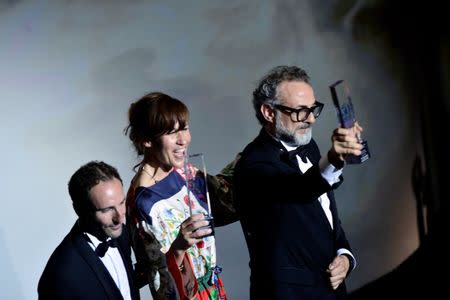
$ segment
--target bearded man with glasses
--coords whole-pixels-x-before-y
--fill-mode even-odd
[[[277,66],[262,78],[253,93],[253,104],[257,118],[262,126],[260,133],[242,152],[234,171],[234,182],[235,202],[249,251],[251,272],[250,279],[250,299],[345,299],[347,293],[344,280],[356,265],[356,261],[339,219],[333,192],[342,182],[342,171],[345,164],[345,155],[361,155],[362,145],[357,141],[363,129],[356,122],[353,128],[336,128],[331,135],[331,147],[322,158],[319,149],[312,136],[312,127],[319,117],[324,105],[316,100],[308,75],[304,70],[296,66]]]

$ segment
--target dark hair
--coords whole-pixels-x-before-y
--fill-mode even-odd
[[[145,150],[144,143],[149,141],[154,142],[163,135],[170,132],[174,129],[176,123],[179,122],[179,128],[183,128],[187,125],[189,117],[189,111],[185,104],[179,100],[163,93],[159,92],[151,92],[130,105],[128,113],[129,125],[125,128],[124,133],[129,136],[136,150],[138,155],[143,155]]]
[[[302,69],[296,66],[277,66],[269,71],[266,75],[261,78],[256,89],[253,92],[253,98],[252,100],[255,111],[255,114],[260,124],[264,125],[266,121],[261,112],[260,108],[263,104],[267,104],[272,105],[277,104],[281,100],[277,98],[278,94],[277,90],[280,84],[285,81],[299,81],[304,82],[309,84],[310,79],[305,70]]]
[[[117,179],[122,183],[123,183],[117,169],[101,161],[92,161],[80,167],[71,177],[68,184],[69,193],[72,200],[74,210],[79,217],[84,216],[88,213],[92,212],[96,209],[92,204],[89,194],[90,190],[99,183],[103,181],[107,181]]]

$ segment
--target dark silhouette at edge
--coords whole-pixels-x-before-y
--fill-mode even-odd
[[[416,200],[419,246],[409,257],[390,272],[350,293],[350,300],[365,299],[384,299],[390,296],[398,295],[405,299],[409,297],[433,299],[445,291],[444,276],[438,274],[446,271],[447,262],[444,253],[443,241],[447,226],[444,222],[444,215],[448,215],[447,174],[450,169],[449,158],[450,148],[445,140],[445,130],[448,126],[450,101],[450,19],[443,3],[436,1],[429,1],[424,5],[384,0],[364,2],[352,19],[354,38],[365,43],[374,44],[382,40],[380,51],[384,51],[392,63],[392,67],[402,75],[405,86],[409,89],[409,97],[416,102],[419,109],[421,132],[416,137],[422,140],[423,153],[418,153],[416,160],[412,164],[412,186]],[[343,14],[335,16],[342,19],[358,1],[344,1],[337,4],[336,11]]]

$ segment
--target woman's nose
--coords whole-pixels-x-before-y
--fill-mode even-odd
[[[189,143],[190,141],[190,134],[188,130],[182,130],[178,132],[177,137],[177,143],[181,145],[185,145]]]

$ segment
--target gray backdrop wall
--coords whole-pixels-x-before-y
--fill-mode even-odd
[[[351,24],[344,17],[338,24],[330,21],[333,1],[323,1],[320,7],[313,1],[278,0],[230,1],[50,1],[5,1],[0,1],[0,130],[2,143],[1,174],[2,208],[0,212],[1,299],[37,299],[36,286],[49,255],[71,227],[76,218],[67,191],[67,180],[78,167],[90,160],[103,160],[117,167],[122,175],[126,189],[133,175],[132,166],[138,161],[124,132],[128,105],[148,91],[159,90],[182,99],[191,110],[192,152],[204,152],[209,173],[216,173],[257,134],[259,128],[251,106],[251,92],[260,76],[272,67],[281,64],[296,64],[305,68],[311,76],[317,99],[327,105],[313,133],[324,152],[330,146],[329,137],[337,122],[328,87],[334,81],[345,78],[349,82],[355,107],[374,157],[362,165],[346,167],[345,182],[337,192],[338,205],[344,227],[353,246],[359,264],[348,280],[349,289],[353,290],[391,270],[418,247],[413,193],[410,184],[410,171],[414,157],[421,147],[415,104],[406,97],[398,77],[375,46],[357,44],[351,37]],[[239,223],[217,229],[218,259],[224,269],[223,277],[230,299],[248,299],[248,256]],[[149,298],[146,287],[141,293]]]

